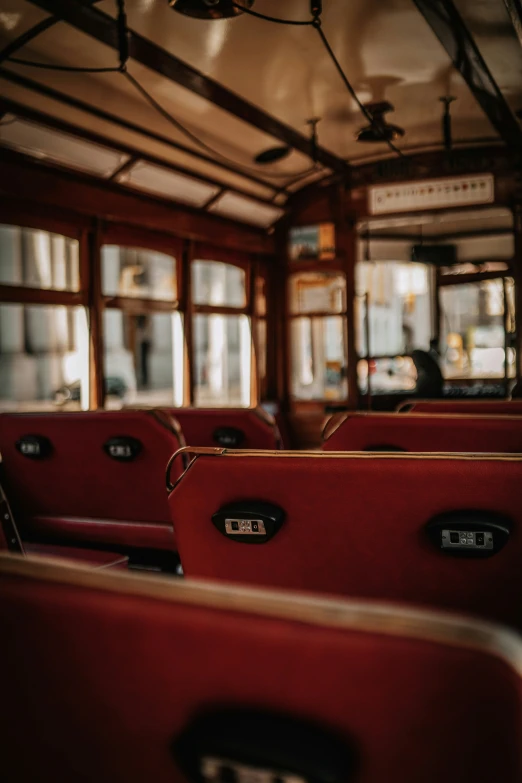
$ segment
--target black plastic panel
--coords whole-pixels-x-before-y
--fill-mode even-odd
[[[430,520],[426,527],[426,531],[431,540],[442,553],[455,557],[472,558],[485,558],[493,556],[501,550],[508,542],[512,526],[511,520],[503,514],[481,510],[459,510],[444,513]]]
[[[37,460],[47,458],[52,452],[52,445],[50,440],[44,436],[31,434],[23,436],[16,442],[16,449],[25,457]]]
[[[241,543],[262,544],[270,540],[278,531],[284,522],[285,512],[277,506],[262,501],[244,500],[224,506],[212,516],[212,523],[227,539]]]
[[[355,779],[358,766],[358,756],[353,743],[334,732],[302,718],[243,708],[228,708],[197,716],[174,742],[172,748],[175,759],[186,777],[192,783],[201,783],[206,780],[216,780],[225,783],[238,783],[242,780],[264,779],[279,783],[284,782],[290,777],[299,778],[307,783],[349,783]]]
[[[142,450],[142,445],[140,441],[130,436],[116,436],[106,441],[103,448],[108,456],[115,460],[123,462],[128,462],[134,460]]]
[[[237,428],[231,427],[218,427],[213,433],[213,440],[220,446],[231,448],[240,448],[245,439],[245,435],[243,431]]]

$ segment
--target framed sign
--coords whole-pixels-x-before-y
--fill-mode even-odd
[[[336,254],[335,237],[335,227],[333,223],[324,223],[313,226],[297,227],[290,230],[289,247],[289,257],[291,261],[306,260],[316,260],[323,261],[335,259]]]

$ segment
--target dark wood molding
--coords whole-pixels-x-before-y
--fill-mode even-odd
[[[471,283],[471,284],[483,281],[508,277],[513,276],[510,271],[492,271],[488,272],[481,272],[465,274],[445,275],[439,276],[438,283],[438,287],[446,287]]]
[[[312,158],[313,146],[310,139],[210,78],[144,37],[129,29],[128,36],[130,58],[196,94],[245,122]],[[35,5],[45,11],[54,15],[114,50],[118,51],[118,39],[116,22],[112,17],[95,8],[76,0],[29,0]],[[349,170],[348,163],[321,147],[317,147],[317,161],[336,172],[347,174]]]
[[[118,127],[123,128],[151,140],[158,142],[195,159],[200,160],[222,169],[264,188],[271,189],[275,195],[280,187],[253,175],[252,173],[244,172],[224,161],[178,142],[163,134],[157,132],[83,101],[77,97],[67,94],[56,89],[4,68],[0,66],[0,78],[67,106],[108,122]]]
[[[0,110],[5,110],[19,117],[86,141],[128,156],[129,159],[116,169],[107,179],[114,182],[119,183],[119,177],[130,169],[140,160],[150,164],[182,175],[220,189],[219,193],[210,199],[209,204],[214,202],[224,191],[229,191],[264,204],[272,205],[272,199],[255,196],[249,191],[235,186],[229,186],[220,181],[198,173],[182,165],[174,164],[159,157],[147,154],[138,148],[120,142],[116,142],[108,137],[93,131],[87,130],[76,125],[54,117],[42,111],[29,108],[13,100],[0,97]],[[209,208],[205,204],[204,209]]]
[[[522,384],[522,202],[515,204],[513,209],[514,219],[514,232],[515,246],[514,269],[515,291],[516,334],[516,383]]]
[[[491,228],[481,230],[479,229],[445,234],[431,235],[424,233],[411,234],[409,233],[400,234],[390,233],[370,233],[369,238],[371,242],[381,241],[388,242],[411,242],[417,244],[435,244],[449,242],[454,242],[466,239],[471,239],[491,237],[513,236],[513,228]],[[359,235],[361,239],[366,239],[367,235],[364,233]]]
[[[80,306],[86,304],[85,293],[62,291],[51,289],[39,289],[35,288],[0,284],[0,302],[5,303],[16,303],[42,305],[53,305]]]
[[[452,0],[412,0],[446,51],[454,66],[466,83],[470,91],[499,135],[507,145],[517,150],[522,146],[522,128],[499,88],[463,18]]]
[[[249,253],[271,253],[274,246],[272,237],[260,230],[165,200],[136,193],[120,185],[85,175],[76,174],[34,161],[18,153],[0,149],[0,193],[9,198],[26,199],[28,211],[33,203],[71,210],[81,214],[111,222],[165,232],[181,238],[194,239]]]

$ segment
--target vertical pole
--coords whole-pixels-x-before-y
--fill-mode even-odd
[[[370,351],[370,319],[369,315],[370,297],[369,291],[364,294],[365,318],[365,333],[366,351],[367,373],[367,403],[368,411],[371,411],[372,407],[372,398],[371,383],[370,364],[369,366],[371,352]]]
[[[104,306],[101,281],[101,255],[102,235],[100,222],[96,219],[92,233],[88,235],[87,250],[88,269],[84,270],[88,273],[88,300],[90,351],[90,409],[104,408],[105,402],[104,364],[103,313]]]
[[[337,246],[342,260],[346,278],[347,314],[347,370],[348,394],[347,409],[356,410],[359,406],[359,391],[357,369],[358,358],[356,350],[355,327],[355,300],[356,296],[355,283],[355,268],[357,257],[357,235],[355,227],[355,220],[349,221],[344,214],[343,203],[344,190],[339,192],[339,216],[337,234]]]
[[[514,270],[515,292],[515,315],[516,333],[515,337],[516,357],[516,380],[519,390],[522,383],[522,204],[516,203],[513,208],[514,220],[514,259],[513,264]]]

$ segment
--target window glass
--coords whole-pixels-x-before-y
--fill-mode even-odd
[[[294,398],[302,400],[333,400],[346,399],[347,394],[345,330],[343,324],[343,318],[338,316],[303,318],[294,318],[291,322],[292,368],[292,394]]]
[[[360,356],[398,356],[416,349],[429,350],[432,333],[432,299],[431,295],[433,271],[428,265],[387,261],[385,262],[361,262],[356,265],[356,289],[358,295],[368,294],[368,309],[359,301],[356,310],[356,340],[357,350]],[[369,352],[366,343],[366,318],[368,318],[370,341]]]
[[[114,296],[143,298],[166,301],[177,301],[176,261],[174,257],[155,251],[139,248],[121,247],[114,245],[104,245],[101,251],[102,273],[102,293],[107,296]]]
[[[440,349],[442,362],[441,367],[445,378],[490,378],[503,377],[505,370],[505,310],[503,279],[494,279],[475,283],[447,286],[440,289],[440,296],[442,316]],[[510,372],[514,372],[515,357],[513,348],[508,348],[508,357]]]
[[[246,307],[246,274],[244,270],[236,266],[220,262],[195,260],[192,264],[192,274],[193,300],[195,304],[216,306],[239,307]]]
[[[85,309],[77,307],[8,304],[1,304],[0,309],[0,410],[51,410],[61,406],[73,409],[87,409],[89,402],[89,344],[87,319]]]
[[[7,225],[0,225],[0,280],[1,284],[67,291],[79,291],[79,244],[77,240],[44,231]]]
[[[360,391],[364,394],[368,392],[368,369],[370,373],[370,389],[372,394],[380,394],[402,390],[411,391],[416,388],[417,375],[413,362],[410,357],[397,356],[389,358],[360,360],[357,366],[358,379]]]
[[[202,407],[240,406],[246,407],[250,406],[251,374],[251,344],[250,319],[244,315],[235,316],[215,314],[209,315],[198,314],[194,318],[194,376],[195,404]]]
[[[290,277],[290,311],[295,314],[315,313],[340,313],[346,310],[346,282],[344,276],[337,273],[304,272],[295,274]]]
[[[118,309],[109,308],[104,311],[104,344],[106,407],[117,408],[130,404],[181,406],[183,402],[183,332],[181,314],[176,312],[130,315]]]

